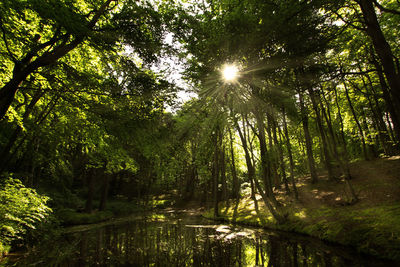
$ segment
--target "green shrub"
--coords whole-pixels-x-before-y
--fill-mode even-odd
[[[23,239],[28,230],[36,229],[39,223],[43,222],[48,218],[52,211],[46,204],[49,198],[39,194],[33,189],[25,187],[20,180],[9,177],[0,183],[0,248],[4,251],[0,251],[0,254],[6,252],[9,248],[12,241],[20,239]]]
[[[54,209],[54,210],[58,209],[65,208],[77,209],[85,206],[85,200],[81,199],[75,194],[70,191],[65,189],[61,192],[53,191],[46,190],[46,191],[51,198],[51,202],[50,204]]]
[[[116,216],[124,216],[143,211],[143,207],[138,205],[138,204],[133,202],[121,201],[113,200],[108,202],[106,210],[110,211]]]
[[[65,209],[57,212],[57,216],[61,221],[64,225],[74,225],[89,224],[101,222],[109,219],[113,217],[113,213],[110,211],[98,211],[94,213],[81,213],[71,209]]]

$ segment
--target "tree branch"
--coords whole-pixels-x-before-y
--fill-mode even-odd
[[[345,23],[347,25],[349,25],[354,28],[361,31],[366,31],[366,29],[365,28],[354,25],[354,23],[348,21],[341,15],[336,11],[333,11],[334,14],[339,17],[339,19]]]
[[[378,9],[383,12],[392,13],[390,14],[400,15],[400,11],[392,9],[386,8],[380,4],[379,4],[377,0],[373,0],[373,2]]]
[[[344,76],[347,75],[362,75],[367,74],[372,72],[376,72],[379,70],[375,69],[371,69],[369,70],[354,72],[342,72],[341,70],[340,74]]]

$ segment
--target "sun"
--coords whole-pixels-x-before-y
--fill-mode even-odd
[[[225,65],[222,70],[222,75],[224,80],[228,82],[231,82],[235,80],[238,76],[239,71],[238,67],[232,64],[228,64],[230,65]]]

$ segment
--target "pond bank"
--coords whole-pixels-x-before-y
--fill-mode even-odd
[[[222,205],[222,209],[228,210],[215,219],[213,216],[213,210],[209,210],[202,215],[206,218],[222,222],[227,222],[240,225],[258,227],[266,229],[271,229],[308,235],[322,240],[353,247],[359,252],[373,255],[385,259],[400,261],[400,233],[398,226],[392,227],[391,222],[400,219],[400,206],[367,208],[359,211],[362,215],[357,217],[354,211],[346,210],[350,213],[344,214],[339,214],[343,211],[331,209],[325,207],[309,212],[308,219],[296,217],[299,213],[290,215],[288,222],[280,225],[273,220],[268,213],[264,211],[260,212],[261,216],[268,219],[261,220],[249,210],[242,208],[235,221],[231,211],[234,207]],[[373,213],[382,215],[382,219],[376,222],[373,218],[365,219]],[[395,213],[395,217],[390,218]]]
[[[330,182],[321,174],[319,184],[311,184],[308,177],[299,178],[297,182],[299,186],[299,201],[295,201],[291,196],[286,195],[283,189],[275,191],[277,198],[283,205],[282,211],[288,214],[287,222],[279,226],[265,207],[261,198],[257,195],[257,200],[259,207],[259,212],[255,212],[255,205],[248,192],[243,195],[239,202],[232,200],[219,204],[220,217],[216,218],[212,209],[202,214],[206,218],[240,224],[299,233],[315,237],[327,241],[354,247],[360,252],[370,254],[382,258],[400,261],[400,183],[399,172],[400,162],[398,158],[393,158],[366,162],[360,162],[352,164],[352,183],[360,199],[357,203],[350,205],[346,203],[346,192],[343,182]]]

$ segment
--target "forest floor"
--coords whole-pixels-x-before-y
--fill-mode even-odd
[[[299,201],[295,201],[291,195],[287,195],[283,188],[275,191],[277,198],[283,205],[282,211],[288,214],[288,223],[278,225],[265,206],[260,196],[257,196],[259,208],[259,213],[255,211],[254,202],[251,198],[249,193],[242,196],[239,202],[232,200],[220,204],[220,217],[215,219],[243,224],[283,230],[306,234],[325,240],[355,247],[361,252],[372,254],[384,258],[400,260],[400,156],[352,163],[350,167],[352,178],[351,183],[357,193],[359,201],[350,205],[348,204],[349,194],[343,181],[334,182],[328,181],[325,173],[320,173],[318,184],[311,184],[309,176],[299,177],[297,181],[299,196]],[[203,215],[208,218],[213,218],[213,209],[206,211]]]

